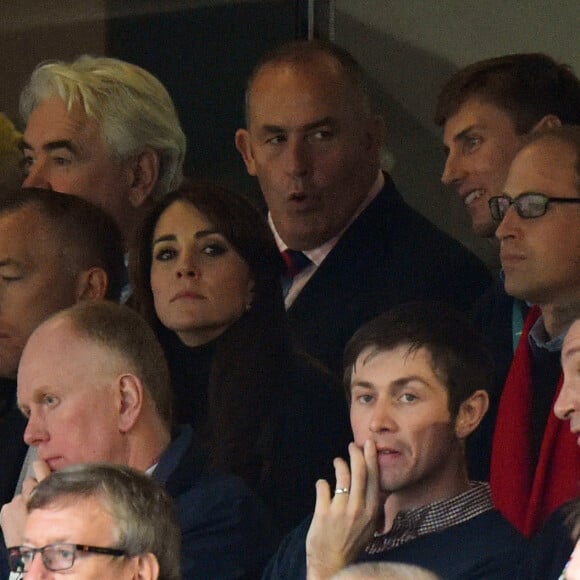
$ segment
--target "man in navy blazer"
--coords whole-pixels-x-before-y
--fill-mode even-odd
[[[236,131],[236,144],[251,175],[257,176],[269,210],[269,221],[279,247],[289,264],[286,301],[291,328],[299,345],[338,372],[345,342],[361,324],[397,303],[415,299],[443,300],[465,311],[489,285],[490,277],[483,264],[460,244],[450,238],[404,203],[389,176],[381,172],[379,160],[384,130],[382,118],[374,113],[363,70],[350,54],[335,45],[319,41],[296,41],[283,46],[268,55],[258,64],[249,80],[246,95],[246,128]]]
[[[38,482],[50,473],[71,465],[94,462],[107,462],[127,466],[149,474],[160,482],[174,500],[181,532],[183,578],[246,579],[259,577],[261,569],[276,546],[277,535],[264,507],[239,478],[210,471],[203,450],[188,426],[171,429],[172,396],[168,370],[161,347],[145,321],[127,307],[103,301],[98,303],[84,303],[54,315],[36,329],[26,344],[18,371],[18,405],[27,419],[24,441],[37,449],[39,460],[33,464],[35,477],[25,480],[22,493],[2,508],[2,529],[6,547],[22,545],[27,501]]]

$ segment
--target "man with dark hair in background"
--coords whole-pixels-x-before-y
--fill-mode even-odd
[[[439,93],[436,106],[435,122],[444,128],[444,141],[447,157],[442,179],[445,184],[457,190],[471,217],[473,232],[480,237],[493,237],[498,224],[489,212],[488,201],[492,196],[501,195],[511,162],[527,134],[563,124],[580,124],[580,81],[569,66],[557,63],[548,55],[537,53],[522,53],[502,56],[474,63],[458,71],[448,79]]]
[[[6,503],[13,497],[26,450],[22,436],[25,422],[16,405],[16,374],[23,348],[32,331],[48,316],[79,301],[109,299],[118,301],[125,277],[122,239],[114,220],[104,211],[88,202],[69,195],[34,189],[18,189],[4,191],[0,196],[0,440],[2,444],[0,448],[0,503]]]

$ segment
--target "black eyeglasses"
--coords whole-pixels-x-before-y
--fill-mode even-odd
[[[543,216],[546,212],[547,208],[550,203],[580,203],[580,198],[572,198],[550,197],[542,193],[530,192],[521,194],[514,199],[506,195],[496,196],[489,199],[489,205],[492,218],[497,221],[501,221],[505,216],[510,207],[514,204],[517,214],[522,218],[527,219],[531,219]]]
[[[126,551],[112,548],[96,547],[92,546],[68,543],[54,543],[39,548],[35,548],[27,546],[20,546],[8,548],[10,570],[17,573],[28,572],[36,554],[40,552],[45,568],[51,571],[60,571],[70,569],[74,564],[78,552],[114,556],[118,557],[126,555]]]

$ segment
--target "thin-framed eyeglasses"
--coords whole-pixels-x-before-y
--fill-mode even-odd
[[[42,560],[45,568],[51,571],[60,571],[70,569],[74,565],[76,557],[79,552],[85,554],[95,554],[119,557],[127,555],[126,551],[119,549],[68,543],[54,543],[39,548],[35,548],[27,546],[18,546],[8,548],[10,570],[17,573],[28,572],[33,561],[37,553],[41,554]]]
[[[542,193],[534,192],[527,192],[521,194],[515,198],[512,198],[507,195],[495,196],[489,199],[489,205],[492,218],[497,221],[501,221],[505,216],[510,207],[514,204],[517,214],[524,219],[531,219],[540,217],[545,214],[550,203],[580,203],[580,198],[551,197]]]

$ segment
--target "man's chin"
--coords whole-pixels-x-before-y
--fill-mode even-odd
[[[477,219],[477,216],[472,216],[472,231],[475,236],[481,238],[488,238],[495,239],[495,233],[499,223],[492,220]]]

